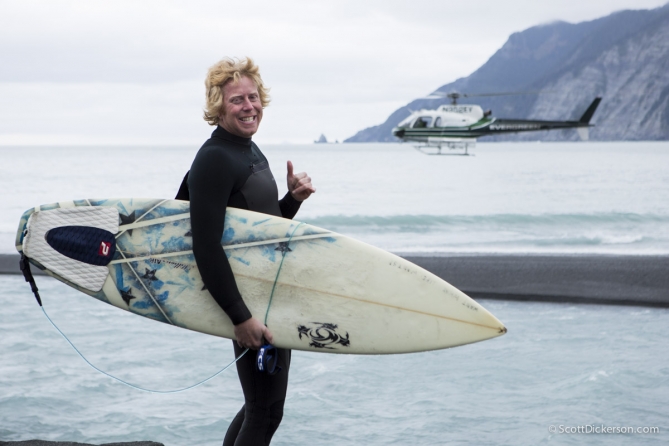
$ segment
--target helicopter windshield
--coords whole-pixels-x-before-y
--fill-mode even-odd
[[[428,127],[431,123],[432,121],[432,117],[428,117],[424,116],[425,117],[419,117],[414,123],[412,127],[415,128],[424,128]]]

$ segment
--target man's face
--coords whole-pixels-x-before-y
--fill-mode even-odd
[[[232,134],[243,137],[249,138],[256,133],[263,115],[263,111],[257,88],[253,80],[244,76],[236,83],[232,81],[223,86],[223,101],[222,114],[219,119],[219,125]]]

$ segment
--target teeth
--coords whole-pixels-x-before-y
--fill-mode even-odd
[[[254,117],[245,117],[240,119],[245,122],[249,122],[254,120]]]

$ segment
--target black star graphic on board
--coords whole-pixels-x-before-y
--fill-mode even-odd
[[[158,278],[156,278],[155,274],[157,270],[150,270],[147,268],[145,268],[145,273],[142,277],[149,280],[154,281],[158,280]]]
[[[278,247],[274,250],[276,251],[280,251],[284,257],[287,252],[292,252],[292,251],[289,246],[288,242],[280,242]]]
[[[130,304],[130,300],[135,298],[136,297],[131,294],[132,290],[131,288],[128,288],[126,292],[126,290],[119,290],[121,294],[121,296],[128,306]]]
[[[120,213],[119,212],[119,216],[121,221],[120,225],[125,225],[129,224],[134,223],[136,218],[134,210],[130,215],[124,215]],[[131,237],[132,235],[132,229],[127,230],[127,232]]]

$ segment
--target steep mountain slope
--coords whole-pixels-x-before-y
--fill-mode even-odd
[[[506,43],[481,67],[469,76],[441,87],[436,91],[447,92],[455,91],[473,94],[491,92],[536,92],[540,93],[515,96],[469,98],[459,102],[480,104],[484,109],[492,109],[494,115],[500,118],[557,119],[578,119],[595,96],[602,96],[603,100],[592,121],[596,126],[590,133],[591,140],[669,140],[669,4],[653,10],[621,11],[596,20],[574,24],[559,22],[534,27],[511,35]],[[425,108],[435,108],[447,99],[417,99],[395,111],[383,124],[360,131],[345,142],[393,141],[392,128],[414,110]],[[578,137],[573,130],[561,130],[489,137],[482,140],[574,140]]]

